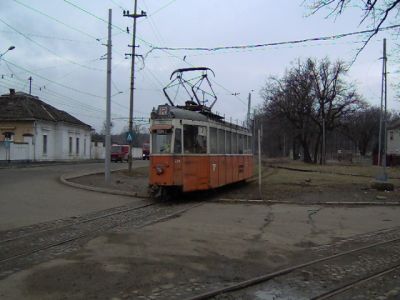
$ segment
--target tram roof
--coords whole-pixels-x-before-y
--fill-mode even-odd
[[[218,124],[239,130],[248,131],[248,129],[239,125],[233,123],[229,123],[223,120],[225,118],[208,111],[198,111],[194,110],[186,109],[182,107],[171,106],[167,104],[158,106],[157,111],[153,111],[152,115],[152,119],[163,119],[168,118],[183,119],[195,121],[208,122],[214,122]]]

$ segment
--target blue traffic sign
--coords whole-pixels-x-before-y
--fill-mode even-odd
[[[133,136],[134,138],[133,132],[127,132],[126,135],[126,141],[130,143],[133,141]]]

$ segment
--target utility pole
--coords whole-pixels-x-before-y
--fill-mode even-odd
[[[31,75],[28,79],[30,83],[29,86],[29,93],[31,96],[32,84],[32,79]]]
[[[137,0],[134,0],[134,13],[130,15],[129,11],[124,11],[122,16],[133,18],[133,25],[132,42],[131,49],[132,47],[131,58],[131,71],[130,92],[130,96],[129,119],[129,134],[132,135],[133,129],[133,115],[134,95],[134,91],[135,75],[134,77],[135,69],[136,45],[136,22],[137,18],[144,17],[148,15],[142,10],[141,14],[137,14]],[[128,166],[128,172],[131,173],[132,169],[132,141],[129,142]]]
[[[259,127],[258,132],[258,178],[259,196],[261,200],[262,198],[262,168],[261,151],[261,146],[262,132],[262,128],[260,129]]]
[[[250,128],[251,124],[250,115],[252,114],[250,113],[251,107],[251,91],[248,96],[248,105],[247,120],[247,128]]]
[[[112,48],[111,38],[112,24],[112,11],[113,10],[109,9],[108,33],[107,52],[107,86],[106,117],[106,126],[105,149],[105,182],[110,184],[110,180],[111,176],[110,174],[111,156],[111,134],[110,130],[111,114],[111,70]]]
[[[383,77],[384,75],[384,103],[383,132],[384,136],[383,151],[383,156],[382,160],[383,168],[383,180],[386,181],[388,179],[386,167],[386,162],[387,142],[387,91],[387,65],[386,44],[386,39],[384,39],[383,44],[383,56],[384,72]]]

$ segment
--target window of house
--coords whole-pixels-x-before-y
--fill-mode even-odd
[[[394,138],[394,131],[390,131],[389,133],[390,137],[390,140],[393,140]]]
[[[86,155],[86,146],[87,148],[86,143],[86,139],[84,139],[84,155]]]
[[[76,153],[78,156],[79,152],[79,138],[76,138]]]
[[[180,128],[176,128],[178,129],[175,129],[175,133],[174,148],[174,153],[177,154],[181,154],[182,152],[182,130]]]
[[[183,131],[184,135],[184,152],[187,153],[207,153],[207,127],[203,126],[188,125],[184,125]]]
[[[210,153],[212,154],[216,154],[217,152],[217,129],[215,128],[210,127]]]
[[[43,153],[44,155],[47,154],[47,135],[43,135]]]
[[[218,129],[218,153],[221,154],[225,154],[225,131],[222,129]]]
[[[72,154],[73,150],[73,141],[72,137],[69,137],[69,154]]]

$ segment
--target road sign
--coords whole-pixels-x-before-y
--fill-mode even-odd
[[[130,143],[133,141],[134,136],[133,132],[127,132],[126,135],[126,140],[129,144]]]

